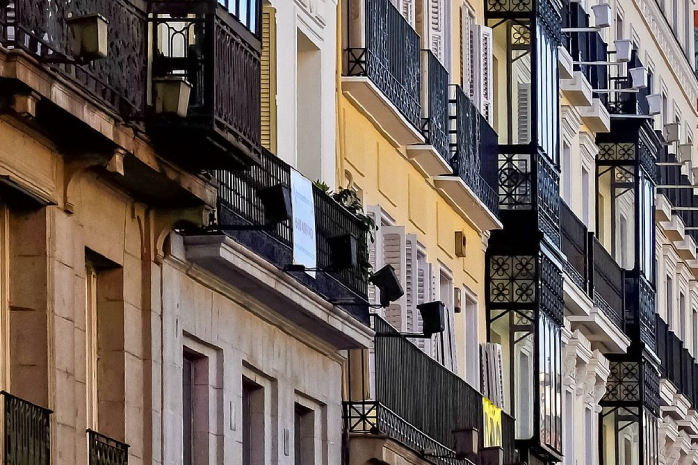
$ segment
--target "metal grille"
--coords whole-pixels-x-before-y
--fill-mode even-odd
[[[409,23],[389,0],[364,0],[365,43],[357,47],[351,47],[347,50],[348,56],[348,76],[367,76],[387,97],[410,123],[419,129],[421,116],[420,99],[421,80],[420,69],[420,37]]]
[[[532,171],[533,155],[524,153],[525,154],[511,153],[504,153],[499,155],[499,208],[507,210],[529,210],[533,208],[533,180]]]
[[[623,329],[624,293],[624,287],[623,271],[619,265],[598,240],[594,237],[592,240],[594,301],[609,319],[615,323],[619,328]]]
[[[48,465],[50,461],[50,410],[36,405],[7,393],[3,392],[4,399],[5,429],[4,433],[5,465]]]
[[[88,429],[89,447],[89,465],[128,465],[128,445],[105,436]]]
[[[559,185],[559,170],[549,161],[548,157],[538,154],[536,158],[537,164],[537,181],[536,185],[538,194],[538,205],[540,228],[550,239],[553,243],[559,246],[560,242],[559,213],[560,206]]]
[[[152,50],[153,58],[153,77],[182,76],[192,85],[192,89],[186,121],[190,124],[200,124],[204,129],[213,128],[224,134],[233,133],[235,142],[255,155],[259,154],[261,137],[261,75],[260,52],[257,47],[257,39],[250,35],[246,40],[237,32],[244,27],[215,0],[197,0],[186,2],[161,1],[149,1],[149,8],[153,12],[149,20],[153,30]]]
[[[572,211],[566,203],[560,202],[560,219],[562,238],[562,250],[567,259],[564,269],[566,273],[576,285],[586,293],[588,290],[588,248],[589,238],[587,229],[585,225]]]
[[[439,154],[448,162],[449,159],[448,120],[448,72],[430,50],[422,50],[423,67],[427,70],[427,91],[425,97],[425,116],[422,121],[423,123],[422,131],[427,143],[432,145]]]
[[[145,105],[147,66],[146,14],[127,0],[14,0],[4,8],[0,8],[0,43],[7,48],[21,49],[40,59],[66,59],[69,55],[69,45],[72,40],[66,19],[100,13],[109,21],[109,48],[107,57],[87,64],[71,64],[45,63],[50,67],[77,84],[84,90],[115,110],[127,115],[141,113]]]

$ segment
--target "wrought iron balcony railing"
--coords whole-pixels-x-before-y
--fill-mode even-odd
[[[421,79],[420,70],[420,37],[409,23],[389,0],[350,0],[351,14],[361,17],[363,21],[349,21],[347,26],[349,39],[347,54],[347,62],[346,75],[351,76],[367,76],[375,85],[399,111],[415,128],[419,128],[421,115],[420,102]]]
[[[128,445],[100,434],[92,430],[88,430],[89,450],[89,465],[128,465]]]
[[[497,182],[497,164],[498,142],[497,136],[494,130],[468,97],[458,85],[451,85],[449,91],[449,127],[451,156],[450,161],[454,174],[460,177],[473,191],[493,214],[497,215],[499,211],[499,201],[496,190]]]
[[[580,62],[608,61],[608,46],[599,32],[571,32],[566,39],[566,45],[573,59]],[[565,8],[562,15],[564,27],[579,28],[589,28],[589,17],[581,3],[570,3]],[[594,89],[608,89],[608,68],[604,66],[593,66],[586,64],[575,64],[574,69],[583,73]],[[606,94],[598,94],[594,96],[600,98],[605,105],[608,99]]]
[[[363,389],[357,396],[349,395],[354,401],[344,402],[344,428],[351,433],[384,434],[418,451],[429,449],[437,450],[435,455],[453,456],[454,431],[466,428],[476,428],[482,432],[483,412],[482,395],[455,374],[424,353],[414,344],[400,335],[389,323],[377,316],[373,316],[373,328],[377,334],[374,340],[375,398],[367,398]],[[436,459],[443,464],[468,463],[450,459]]]
[[[183,77],[192,85],[187,116],[183,119],[161,120],[152,127],[162,132],[164,138],[176,144],[188,144],[200,154],[207,151],[201,149],[201,141],[213,136],[215,142],[211,147],[223,146],[220,155],[205,168],[230,168],[236,161],[245,165],[258,160],[261,149],[261,81],[260,55],[261,45],[259,38],[244,25],[217,0],[194,0],[183,2],[167,0],[149,0],[149,7],[152,36],[152,78]],[[260,14],[259,0],[252,0],[251,6]],[[192,138],[192,134],[203,134],[203,138]],[[259,21],[255,21],[253,27],[258,28]]]
[[[596,237],[591,238],[591,245],[590,250],[592,254],[593,271],[592,275],[593,297],[594,302],[615,325],[623,330],[624,326],[624,275],[623,270],[613,257],[606,250]]]
[[[5,392],[2,391],[4,415],[4,432],[3,436],[4,454],[4,465],[48,465],[50,461],[50,417],[51,411]]]
[[[690,180],[687,175],[681,173],[683,167],[676,165],[661,165],[657,167],[659,185],[676,185],[687,186],[683,188],[658,188],[657,192],[665,196],[674,207],[689,207],[698,208],[698,196],[694,195]],[[671,212],[680,216],[686,227],[694,227],[698,226],[698,211],[694,210],[679,210]],[[658,162],[667,163],[678,163],[677,156],[668,152],[669,147],[665,147],[658,153]],[[694,240],[698,241],[698,230],[692,229],[687,229],[685,233],[692,236]]]
[[[562,250],[567,259],[564,265],[564,271],[577,286],[587,294],[589,291],[589,261],[590,257],[589,248],[589,234],[585,224],[576,216],[565,202],[560,202],[560,218],[562,245]]]
[[[368,291],[367,270],[365,266],[368,262],[368,230],[359,219],[319,189],[314,186],[314,201],[317,242],[317,267],[329,273],[318,273],[315,280],[297,272],[296,277],[316,292],[334,299],[347,299],[358,295],[365,300]],[[280,184],[290,187],[290,166],[263,148],[259,165],[246,170],[216,171],[215,176],[220,183],[219,192],[218,219],[221,224],[264,225],[264,211],[259,194],[260,190]],[[228,234],[249,248],[281,268],[292,263],[293,230],[289,220],[279,223],[272,231],[229,231]],[[353,236],[358,242],[358,266],[341,270],[331,270],[330,242],[332,238],[347,234]],[[361,312],[360,316],[367,321],[367,309],[351,306],[349,312]]]
[[[656,313],[656,322],[657,354],[661,361],[660,372],[662,377],[671,381],[677,389],[689,399],[694,409],[698,404],[698,365],[695,360],[679,337],[672,331],[660,316]]]
[[[146,13],[138,6],[141,2],[133,2],[129,0],[12,0],[0,3],[0,21],[0,44],[6,48],[23,50],[78,85],[83,90],[126,117],[142,113],[145,107],[147,71]],[[109,48],[107,57],[88,64],[58,63],[68,59],[71,39],[67,18],[100,14],[109,21]]]
[[[432,145],[447,163],[450,159],[449,150],[448,122],[449,118],[448,109],[449,102],[448,91],[449,73],[430,50],[421,50],[422,67],[425,71],[427,78],[423,83],[422,96],[422,133],[425,138],[426,143]]]
[[[649,115],[649,104],[647,100],[649,93],[649,87],[644,87],[635,92],[617,92],[609,94],[608,107],[610,113],[615,114],[638,115]],[[611,89],[630,90],[632,85],[631,79],[628,72],[628,76],[610,77],[609,83]],[[639,68],[644,66],[638,57],[637,51],[633,51],[631,61],[626,65],[627,69]]]

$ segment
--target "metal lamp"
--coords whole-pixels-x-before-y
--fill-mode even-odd
[[[647,100],[649,108],[649,115],[657,115],[661,113],[662,109],[662,98],[660,94],[652,94],[647,96]]]
[[[387,307],[392,302],[397,300],[404,295],[404,291],[395,273],[394,268],[390,265],[386,265],[375,273],[369,278],[369,282],[377,287],[380,292],[380,303],[382,307]]]
[[[83,61],[89,61],[107,57],[108,51],[108,20],[99,14],[68,18],[66,22],[72,37],[72,41],[70,45],[71,54],[76,59]]]
[[[633,46],[631,40],[618,39],[614,41],[615,47],[615,57],[617,61],[621,63],[625,63],[630,62],[632,56]]]
[[[187,116],[190,96],[192,86],[184,77],[178,76],[170,76],[166,77],[153,79],[155,106],[155,112],[159,114],[173,114],[183,118]]]
[[[434,334],[441,333],[445,330],[445,305],[440,301],[435,301],[431,302],[416,305],[421,314],[423,322],[423,333],[425,337],[429,337]]]
[[[637,89],[646,88],[648,84],[648,70],[644,67],[640,67],[636,68],[628,69],[632,82],[632,88]]]
[[[612,19],[612,10],[610,4],[606,3],[600,3],[602,4],[591,6],[595,19],[595,27],[600,28],[610,27]]]
[[[345,234],[329,238],[331,269],[336,270],[355,268],[358,263],[358,243],[355,237],[350,234]]]
[[[459,430],[453,431],[455,442],[454,451],[455,449],[456,459],[461,460],[467,459],[473,462],[477,461],[478,450],[479,446],[479,432],[477,428],[467,428]]]
[[[664,134],[665,138],[668,143],[674,143],[680,141],[680,131],[681,127],[679,122],[674,122],[664,125]]]

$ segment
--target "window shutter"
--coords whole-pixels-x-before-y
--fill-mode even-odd
[[[445,331],[441,334],[443,350],[442,364],[455,373],[457,372],[457,359],[455,339],[455,325],[452,305],[445,308]]]
[[[443,0],[428,0],[429,6],[429,33],[430,37],[429,44],[431,50],[441,63],[444,63],[444,9]]]
[[[384,265],[391,265],[394,269],[400,283],[405,291],[406,289],[406,236],[404,227],[388,226],[382,228],[382,245]],[[407,291],[405,294],[398,300],[391,303],[385,311],[385,319],[400,332],[407,332]]]
[[[425,255],[418,255],[417,290],[417,304],[422,304],[431,301],[431,280],[430,276],[431,272],[431,264],[427,263]],[[433,356],[432,349],[431,339],[421,338],[417,342],[418,347],[428,355]],[[415,332],[419,333],[423,333],[423,322],[419,310],[416,310],[416,319],[417,323]]]
[[[461,6],[461,35],[460,39],[461,47],[461,84],[464,91],[469,98],[473,99],[475,82],[474,75],[473,50],[473,19],[467,6]]]
[[[494,343],[482,343],[481,348],[482,354],[481,358],[482,362],[482,385],[483,395],[499,407],[503,408],[504,404],[503,373],[502,356],[501,345]]]
[[[415,28],[415,19],[416,13],[415,4],[415,0],[391,0],[391,2],[400,12],[407,21]]]
[[[383,238],[381,233],[382,229],[381,227],[382,209],[380,206],[369,206],[365,209],[367,210],[367,215],[374,220],[379,229],[374,234],[374,241],[369,241],[369,262],[371,265],[374,272],[378,270],[384,266],[382,253],[378,253],[378,251],[382,251]],[[380,299],[380,295],[376,286],[369,284],[368,291],[368,299],[371,304],[378,304]]]
[[[418,325],[417,309],[418,277],[417,242],[416,235],[410,234],[406,236],[406,283],[405,287],[406,309],[406,332],[416,332]]]
[[[517,104],[518,144],[526,144],[530,143],[531,139],[530,104],[531,102],[531,88],[529,83],[518,83]]]
[[[276,153],[276,23],[275,10],[272,6],[264,5],[262,15],[262,43],[261,64],[261,141],[262,145],[273,153]]]
[[[494,102],[493,93],[492,61],[493,47],[493,35],[491,27],[479,26],[479,53],[476,60],[480,63],[479,77],[480,81],[479,89],[479,105],[480,111],[491,126],[493,123],[493,106]]]

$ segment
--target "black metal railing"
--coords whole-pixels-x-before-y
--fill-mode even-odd
[[[593,271],[592,275],[593,295],[594,302],[619,328],[623,329],[624,305],[624,277],[622,268],[608,252],[598,240],[597,238],[592,236],[590,240],[591,244],[590,249],[592,255]]]
[[[368,399],[363,391],[357,396],[350,395],[353,401],[344,403],[345,429],[351,433],[385,434],[417,450],[433,449],[445,451],[442,455],[453,455],[454,431],[466,428],[476,428],[482,432],[483,410],[482,395],[462,379],[426,354],[414,344],[400,335],[388,322],[375,315],[371,318],[376,335],[374,339],[375,398]],[[463,463],[450,459],[443,459],[441,463]]]
[[[184,2],[175,2],[164,0],[149,0],[149,7],[152,32],[153,79],[173,76],[184,77],[192,86],[186,123],[192,127],[219,132],[227,140],[231,140],[242,149],[256,156],[260,153],[261,130],[261,92],[260,43],[258,38],[243,25],[216,0],[195,0]]]
[[[698,366],[695,359],[684,345],[679,336],[674,333],[664,321],[658,313],[655,316],[657,354],[661,362],[660,371],[661,377],[667,379],[684,395],[688,398],[694,408],[698,403]]]
[[[496,190],[497,183],[496,174],[497,154],[498,150],[496,134],[487,121],[472,102],[458,85],[451,85],[449,91],[449,121],[450,147],[451,155],[450,162],[455,175],[459,176],[473,191],[491,212],[496,215],[499,211],[499,201]]]
[[[129,445],[100,434],[92,430],[88,430],[89,452],[89,465],[128,465],[128,451]]]
[[[503,463],[506,465],[510,465],[519,463],[519,454],[515,447],[515,419],[511,416],[504,412],[502,412],[502,443],[504,451],[504,459]]]
[[[608,107],[610,113],[615,114],[640,115],[649,115],[649,104],[647,100],[649,93],[649,87],[644,87],[633,91],[632,86],[638,83],[633,84],[629,71],[624,75],[609,78],[609,84],[612,89],[624,90],[626,92],[614,92],[609,94]],[[626,66],[627,70],[643,67],[642,63],[638,57],[637,51],[633,51],[631,60]]]
[[[7,48],[23,50],[72,81],[85,91],[116,111],[128,116],[142,113],[145,107],[147,68],[146,14],[131,0],[76,0],[72,1],[26,0],[12,0],[8,2],[0,2],[0,18],[0,44]],[[70,58],[70,45],[72,38],[68,27],[67,18],[99,14],[109,20],[109,40],[108,57],[86,64],[66,63]]]
[[[2,392],[4,413],[4,465],[48,465],[50,461],[50,418],[51,411],[42,407],[5,392]]]
[[[562,246],[562,250],[567,259],[563,268],[567,274],[577,286],[586,293],[589,289],[588,285],[589,269],[588,271],[589,249],[589,238],[588,231],[585,224],[576,216],[565,202],[560,202],[560,217]]]
[[[365,267],[368,261],[367,229],[359,219],[314,185],[314,201],[317,247],[317,266],[327,272],[317,276],[317,280],[309,280],[307,284],[322,294],[337,297],[332,290],[332,280],[327,280],[327,274],[347,289],[365,299],[368,291],[367,271]],[[260,190],[280,184],[290,188],[290,166],[264,148],[259,165],[249,169],[230,171],[220,170],[213,172],[219,183],[218,205],[218,215],[220,224],[265,225],[264,209],[259,194]],[[230,231],[230,235],[238,239],[267,259],[281,267],[292,263],[293,232],[290,220],[278,223],[272,230],[262,232],[256,231]],[[340,270],[331,269],[330,239],[335,237],[348,234],[356,238],[358,246],[358,266]]]
[[[354,22],[350,19],[348,26],[350,41],[347,51],[347,64],[346,75],[351,76],[367,76],[410,123],[419,129],[421,116],[420,101],[421,80],[420,69],[420,37],[409,23],[389,0],[364,0],[364,7],[361,13],[363,20]],[[363,31],[352,31],[352,27],[357,28],[363,27]]]
[[[426,72],[427,79],[422,94],[422,108],[423,112],[422,125],[422,131],[427,144],[431,144],[445,161],[449,161],[448,112],[448,83],[449,79],[448,72],[433,53],[429,50],[421,50],[422,67]]]

